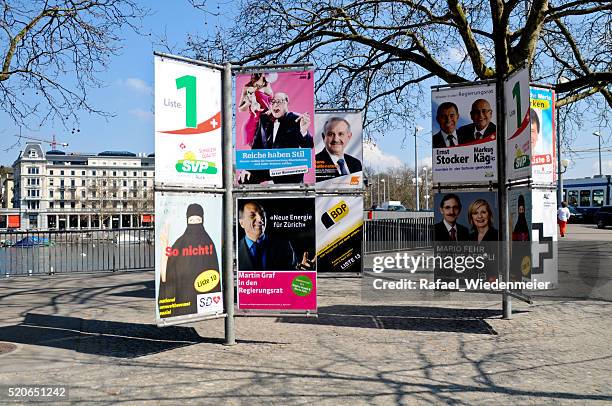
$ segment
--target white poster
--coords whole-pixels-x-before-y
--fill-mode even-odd
[[[189,315],[189,320],[193,321],[195,316],[220,315],[223,311],[221,247],[222,235],[222,194],[213,194],[181,192],[155,192],[155,242],[156,316],[158,325],[163,325],[165,320]]]
[[[506,79],[504,83],[504,95],[506,131],[506,176],[507,180],[516,180],[526,178],[531,176],[531,148],[530,125],[530,102],[529,71],[526,67],[524,70],[517,71]]]
[[[432,170],[434,183],[486,183],[497,180],[497,149],[496,106],[496,93],[494,84],[487,84],[443,89],[433,89],[431,94],[432,106]]]
[[[155,55],[155,132],[156,184],[162,186],[215,187],[222,187],[221,80],[221,72],[213,69]]]
[[[539,202],[533,205],[532,216],[532,265],[531,276],[532,280],[537,279],[538,282],[550,282],[549,288],[555,288],[558,282],[557,241],[557,205],[556,190],[552,189],[532,189],[532,202]]]
[[[359,189],[363,189],[363,179],[362,164],[363,160],[362,145],[362,116],[360,112],[346,113],[335,112],[331,113],[315,113],[315,141],[316,185],[317,190]]]

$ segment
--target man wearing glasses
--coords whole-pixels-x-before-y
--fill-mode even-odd
[[[492,111],[489,101],[482,99],[477,99],[472,105],[470,115],[473,123],[460,127],[457,132],[459,136],[459,139],[462,139],[464,143],[486,139],[493,139],[496,132],[496,125],[491,122],[492,118]]]
[[[252,149],[314,148],[312,135],[308,131],[311,120],[308,113],[299,114],[288,111],[289,99],[287,93],[277,92],[272,99],[270,103],[270,108],[268,114],[261,114],[258,125],[256,130]],[[242,183],[259,183],[263,181],[272,180],[276,183],[299,183],[303,182],[303,174],[299,174],[283,175],[271,177],[269,171],[245,171],[241,177]]]

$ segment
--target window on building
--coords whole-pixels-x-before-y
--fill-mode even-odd
[[[86,186],[86,181],[87,180],[83,179],[81,181],[81,186]]]
[[[73,170],[71,170],[71,176],[75,176],[75,171]]]
[[[86,197],[86,192],[87,191],[83,190],[81,192],[81,197],[84,198]]]
[[[75,183],[76,185],[75,180],[76,179],[71,179],[71,184],[70,182],[71,186],[71,187],[75,187]]]
[[[49,208],[52,209],[54,208],[54,202],[49,202]]]
[[[108,175],[107,174],[105,170],[102,172],[103,177],[104,176]]]
[[[117,171],[113,171],[112,174],[113,177],[116,177],[117,175]]]
[[[63,177],[64,173],[64,170],[61,170],[60,172],[60,176],[61,174]]]
[[[604,202],[604,190],[602,189],[597,189],[592,191],[592,196],[593,206],[598,207],[599,207],[603,206]]]
[[[127,209],[128,205],[127,202],[123,202],[122,207],[123,205],[123,209]]]
[[[54,184],[54,178],[49,178],[48,184],[50,185],[48,186],[53,186]]]
[[[107,186],[107,181],[105,180],[102,181],[102,186],[105,187]]]
[[[60,201],[59,205],[60,203],[60,208],[64,209],[63,208],[65,207],[65,203],[64,201]]]
[[[28,152],[28,157],[31,158],[37,158],[38,156],[38,152],[34,149],[30,149]]]
[[[127,191],[124,190],[122,193],[122,197],[125,198],[127,198]]]
[[[30,174],[39,174],[39,168],[37,167],[28,167],[27,169],[27,173]]]
[[[54,173],[53,169],[52,171],[51,169],[49,172],[49,175],[53,175]]]
[[[143,186],[145,186],[146,188],[147,184],[147,180],[143,180]]]
[[[127,176],[127,171],[123,171],[123,176]]]
[[[86,174],[87,173],[83,170],[81,173],[82,176],[85,176]]]
[[[53,198],[54,195],[54,191],[53,190],[49,190],[49,198]]]
[[[73,201],[72,200],[70,204],[71,208],[73,208],[73,210],[76,206],[75,202]]]
[[[580,204],[578,204],[582,207],[590,207],[591,205],[590,199],[591,191],[589,190],[580,190]]]
[[[135,179],[133,182],[133,187],[136,188],[137,186],[137,182]]]
[[[137,175],[137,171],[134,171],[133,174],[134,177],[138,176]]]
[[[143,172],[143,176],[146,177],[147,176],[147,172],[145,172],[147,171]]]
[[[96,170],[92,170],[92,176],[96,176],[96,172],[97,174]]]
[[[127,187],[127,180],[123,180],[122,185],[125,187]]]

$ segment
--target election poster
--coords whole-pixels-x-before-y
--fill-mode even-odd
[[[180,319],[186,315],[191,322],[199,316],[221,315],[223,310],[221,254],[222,240],[222,194],[212,194],[181,192],[155,192],[155,259],[156,312],[158,325],[162,325],[167,321]]]
[[[329,195],[327,196],[317,196],[316,202],[317,267],[318,272],[361,272],[363,257],[362,247],[363,237],[363,197],[346,195]]]
[[[518,282],[531,279],[531,272],[532,264],[531,260],[532,222],[532,195],[530,187],[521,187],[508,190],[508,208],[509,215],[508,222],[508,226],[511,233],[510,254],[510,282]]]
[[[511,74],[504,82],[504,95],[506,134],[506,177],[508,181],[523,179],[531,176],[530,100],[529,73],[528,67]]]
[[[510,280],[514,282],[519,281],[527,281],[538,282],[537,286],[541,286],[545,289],[555,288],[558,281],[557,246],[557,225],[556,218],[557,204],[556,193],[554,189],[544,189],[525,187],[508,190],[509,214],[509,226],[511,231],[510,258]]]
[[[236,247],[237,257],[238,308],[247,310],[306,311],[316,310],[317,273],[315,223],[315,198],[301,196],[279,198],[257,197],[237,198]]]
[[[557,197],[555,189],[538,189],[532,189],[532,200],[539,203],[533,206],[532,213],[532,260],[531,279],[540,282],[549,282],[548,287],[549,289],[557,287],[558,281],[558,263],[557,240]],[[538,286],[544,286],[539,283]]]
[[[460,288],[469,285],[468,280],[474,281],[479,280],[490,282],[496,281],[499,276],[499,210],[496,192],[444,192],[435,194],[434,199],[434,254],[435,261],[434,278],[446,281],[458,281]]]
[[[315,144],[316,190],[363,189],[363,177],[362,164],[363,160],[362,139],[362,112],[317,112],[315,116]]]
[[[531,87],[530,91],[531,107],[530,113],[531,129],[532,178],[534,183],[552,185],[556,180],[556,175],[555,168],[556,162],[554,114],[555,104],[555,92],[551,89]]]
[[[432,171],[434,183],[485,183],[497,181],[497,149],[496,106],[496,93],[494,84],[483,84],[443,89],[436,88],[432,89],[431,97],[432,105]]]
[[[155,56],[155,183],[160,186],[210,187],[222,187],[221,80],[221,72],[213,69],[161,56]]]
[[[315,184],[314,146],[314,70],[292,71],[256,72],[236,75],[236,154],[237,184],[242,185],[301,184]]]

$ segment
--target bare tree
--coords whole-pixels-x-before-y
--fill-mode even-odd
[[[136,225],[140,227],[142,224],[142,219],[143,215],[148,214],[152,214],[154,211],[154,194],[151,186],[150,188],[138,189],[134,188],[129,195],[129,206],[131,206],[131,209],[136,217]]]
[[[612,73],[612,3],[608,0],[577,1],[567,0],[444,1],[428,0],[283,1],[243,0],[237,8],[234,25],[207,36],[191,35],[186,43],[194,57],[218,61],[231,60],[238,64],[314,61],[318,70],[317,103],[319,107],[360,107],[364,109],[364,126],[383,135],[390,128],[404,127],[429,110],[428,104],[423,102],[429,85],[491,79],[506,75],[527,63],[532,67],[532,80],[556,84],[561,97],[558,107],[588,99],[590,108],[599,107],[605,120],[612,105],[611,87]],[[210,13],[205,4],[194,0],[192,5]],[[563,75],[568,81],[558,81]]]
[[[106,68],[110,57],[118,52],[120,39],[119,34],[123,27],[134,28],[148,12],[134,0],[0,0],[0,109],[7,113],[16,124],[27,127],[56,119],[67,127],[71,122],[77,122],[77,111],[83,111],[107,115],[90,104],[87,96],[88,89],[101,85],[96,75]]]

